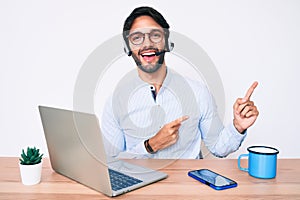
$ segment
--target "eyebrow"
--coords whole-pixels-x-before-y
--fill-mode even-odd
[[[144,29],[138,29],[132,30],[134,31],[130,33],[130,31],[128,35],[128,36],[135,33],[149,33],[153,31],[161,31],[163,34],[164,32],[165,31],[158,28],[153,28],[152,30],[151,28],[149,32],[144,32],[140,31]],[[150,29],[145,29],[148,30]]]

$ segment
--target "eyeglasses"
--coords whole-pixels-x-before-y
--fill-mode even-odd
[[[129,41],[133,44],[135,45],[139,45],[143,43],[145,39],[145,35],[148,34],[148,36],[151,42],[156,43],[157,43],[161,42],[164,37],[164,32],[160,31],[162,30],[155,29],[153,30],[152,30],[148,33],[136,32],[132,33],[129,35],[128,36]]]

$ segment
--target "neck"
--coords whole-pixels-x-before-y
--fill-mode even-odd
[[[166,76],[166,66],[164,62],[163,64],[156,72],[152,73],[148,73],[144,72],[138,68],[138,72],[139,76],[143,81],[155,86],[157,92],[158,92]]]

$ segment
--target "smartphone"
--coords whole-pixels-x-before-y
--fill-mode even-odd
[[[208,169],[201,169],[197,170],[189,171],[188,174],[191,177],[209,186],[216,190],[222,190],[230,188],[237,187],[237,182],[234,181],[226,177],[219,174]]]

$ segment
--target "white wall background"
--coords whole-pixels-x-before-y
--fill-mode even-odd
[[[122,31],[123,22],[132,9],[141,5],[149,5],[155,7],[164,15],[174,31],[184,34],[199,44],[208,54],[215,64],[221,76],[225,90],[226,98],[225,124],[232,120],[232,105],[237,97],[242,97],[253,81],[257,80],[260,84],[253,95],[253,99],[259,107],[260,115],[254,126],[249,129],[249,134],[239,151],[228,157],[236,158],[238,154],[246,152],[246,147],[250,145],[264,144],[276,147],[280,150],[279,158],[300,158],[300,151],[298,125],[300,124],[299,109],[300,96],[298,87],[300,82],[298,76],[300,72],[300,1],[294,0],[234,0],[218,1],[214,0],[206,1],[161,1],[155,0],[139,1],[135,0],[125,1],[73,1],[25,1],[1,0],[0,5],[0,133],[0,156],[19,156],[21,149],[29,145],[38,147],[47,153],[47,149],[37,108],[39,104],[73,109],[73,95],[74,85],[80,68],[91,52],[103,42]]]

